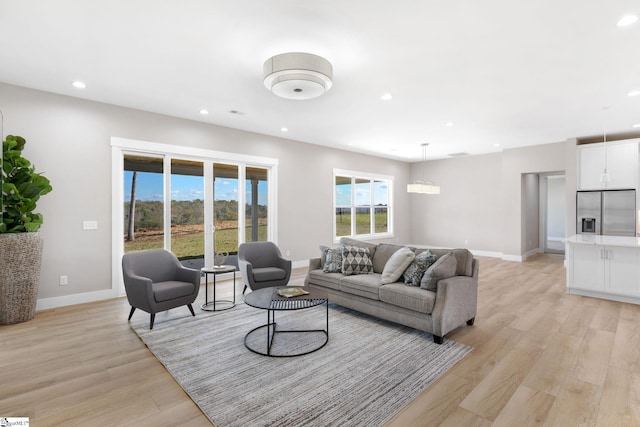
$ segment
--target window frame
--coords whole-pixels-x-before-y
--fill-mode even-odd
[[[245,169],[254,167],[267,169],[269,187],[267,198],[268,213],[269,217],[267,234],[270,240],[277,243],[278,238],[277,209],[278,167],[279,163],[278,159],[198,148],[114,137],[111,137],[112,193],[111,197],[112,203],[112,289],[120,295],[124,295],[124,285],[122,277],[121,260],[124,253],[124,240],[121,233],[124,228],[123,202],[124,192],[123,168],[125,155],[139,155],[163,158],[164,190],[165,198],[170,200],[171,190],[171,173],[165,173],[171,170],[171,159],[202,161],[204,166],[204,193],[213,195],[213,163],[225,163],[235,165],[239,167],[238,186],[238,205],[244,207],[246,202],[245,195]],[[172,238],[166,231],[171,223],[170,203],[165,203],[164,212],[165,241],[164,248],[170,248]],[[213,228],[205,225],[205,254],[213,254]],[[205,224],[214,224],[213,206],[205,203]],[[239,210],[238,224],[245,222],[244,208]],[[238,245],[244,242],[244,233],[240,233]]]
[[[357,238],[363,240],[386,238],[394,237],[393,222],[393,199],[394,177],[389,175],[385,175],[373,173],[341,169],[333,169],[332,180],[332,188],[333,208],[332,212],[333,221],[332,226],[334,243],[338,243],[341,237]],[[351,215],[350,234],[345,236],[337,236],[337,208],[347,206],[337,205],[336,190],[336,177],[349,178],[351,181],[351,188],[350,203]],[[357,234],[356,225],[356,218],[357,208],[364,205],[356,205],[356,180],[368,180],[370,191],[370,203],[368,206],[370,210],[370,229],[368,234]],[[375,233],[375,212],[376,212],[374,184],[381,181],[386,182],[387,186],[387,232]]]

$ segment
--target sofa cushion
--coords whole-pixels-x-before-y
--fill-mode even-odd
[[[422,279],[420,287],[427,290],[436,291],[437,289],[437,282],[442,279],[452,277],[456,275],[457,261],[453,253],[447,253],[436,260],[426,271]]]
[[[457,263],[456,271],[456,275],[472,276],[473,272],[472,264],[473,256],[469,250],[461,248],[457,248],[455,249],[431,249],[431,252],[439,258],[444,255],[448,253],[453,253],[456,259]]]
[[[418,254],[404,272],[403,275],[403,280],[405,285],[419,287],[424,274],[431,265],[436,261],[436,257],[429,249]]]
[[[348,237],[340,237],[340,245],[346,245],[365,248],[369,248],[369,258],[373,260],[376,250],[377,246],[376,244]]]
[[[456,258],[457,262],[456,275],[473,276],[473,254],[469,250],[465,249],[454,249],[450,252],[452,252]]]
[[[344,292],[369,298],[375,300],[379,300],[379,290],[382,285],[381,280],[381,274],[373,273],[372,274],[345,276],[344,275],[340,282],[340,290]]]
[[[394,252],[387,262],[381,275],[381,283],[384,284],[394,283],[400,278],[405,270],[411,263],[414,259],[415,255],[413,251],[406,247],[404,247]]]
[[[262,268],[253,268],[253,277],[255,282],[272,281],[285,279],[288,273],[283,269],[275,267],[264,267]]]
[[[405,246],[399,245],[382,243],[377,245],[375,253],[373,256],[373,271],[376,273],[382,273],[388,261],[395,252]]]
[[[327,288],[336,290],[340,290],[340,281],[344,276],[340,273],[326,273],[321,269],[309,271],[310,282],[316,285],[327,287]]]
[[[379,297],[381,301],[397,306],[427,314],[431,313],[435,304],[435,300],[436,296],[435,292],[426,290],[416,287],[412,287],[406,286],[399,282],[387,284],[380,287],[379,292]]]
[[[344,245],[342,255],[342,272],[344,275],[359,274],[370,274],[373,270],[372,262],[369,256],[369,249],[367,248]]]
[[[336,248],[332,248],[324,247],[325,257],[325,261],[323,267],[324,272],[331,273],[342,273],[342,253],[344,247],[340,246]]]
[[[152,284],[152,289],[155,301],[158,302],[168,301],[174,299],[187,296],[193,294],[195,287],[193,283],[174,281],[164,281],[162,282],[156,282]]]

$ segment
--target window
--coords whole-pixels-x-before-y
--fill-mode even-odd
[[[277,159],[268,158],[149,142],[112,138],[113,190],[112,194],[113,218],[113,289],[122,289],[121,259],[124,252],[155,248],[164,248],[173,252],[184,264],[194,268],[214,264],[214,253],[223,252],[230,254],[229,263],[233,263],[239,244],[245,241],[277,241],[277,225],[275,208],[277,204]]]
[[[334,237],[338,239],[343,236],[356,236],[361,237],[365,236],[378,237],[388,236],[392,234],[391,220],[391,194],[393,186],[393,177],[341,170],[334,170]]]

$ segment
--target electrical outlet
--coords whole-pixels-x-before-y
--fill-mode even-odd
[[[63,275],[59,277],[59,284],[60,286],[64,286],[68,285],[68,277],[69,276]]]
[[[466,238],[464,241],[465,246],[466,245],[468,244],[468,240]]]
[[[290,257],[290,250],[286,250],[286,256],[289,257]]]

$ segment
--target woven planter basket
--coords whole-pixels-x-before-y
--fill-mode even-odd
[[[40,276],[43,242],[43,237],[38,231],[29,233],[12,233],[0,234],[0,324],[12,324],[32,320],[35,314]]]

